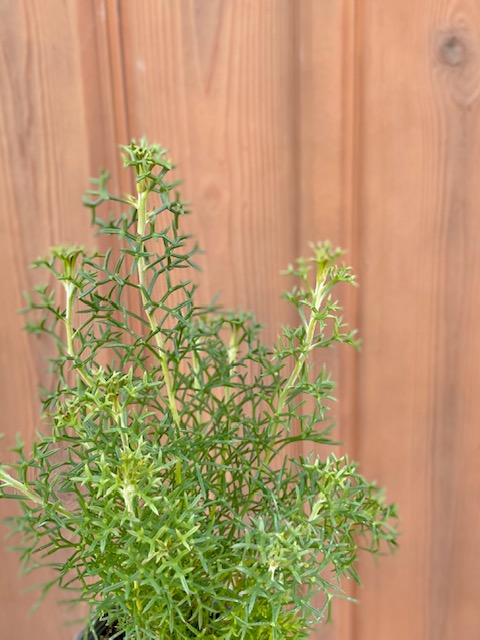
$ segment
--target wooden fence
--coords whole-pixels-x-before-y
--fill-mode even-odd
[[[309,240],[328,238],[345,247],[359,277],[360,288],[345,299],[346,317],[361,330],[364,348],[359,355],[342,350],[330,359],[339,387],[339,435],[364,472],[389,488],[389,496],[400,505],[402,535],[400,552],[377,565],[362,561],[363,587],[354,591],[361,604],[340,603],[334,608],[335,623],[311,636],[323,640],[434,640],[472,639],[480,636],[480,471],[480,294],[480,2],[476,0],[33,0],[0,0],[0,190],[2,201],[0,212],[0,340],[0,380],[2,451],[12,444],[17,430],[29,441],[38,425],[37,384],[45,381],[45,347],[24,334],[16,310],[23,305],[21,292],[33,283],[26,264],[56,242],[87,241],[90,230],[79,200],[88,177],[107,165],[118,182],[117,144],[144,135],[167,146],[181,167],[185,195],[196,213],[188,223],[206,252],[202,290],[207,298],[219,289],[226,304],[251,309],[273,330],[288,317],[278,295],[283,285],[278,271],[305,250]],[[64,640],[74,633],[61,625],[70,615],[51,598],[33,619],[27,615],[34,596],[23,594],[16,556],[2,550],[0,578],[0,638],[7,640]]]

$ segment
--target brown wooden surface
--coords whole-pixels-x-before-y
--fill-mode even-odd
[[[185,181],[183,192],[195,211],[188,225],[208,254],[203,257],[202,295],[206,300],[219,289],[226,305],[253,309],[273,334],[290,313],[278,296],[283,284],[278,271],[306,249],[307,242],[328,237],[345,247],[359,277],[360,289],[345,293],[346,317],[360,328],[365,347],[359,356],[345,350],[329,358],[339,385],[339,433],[351,455],[360,461],[364,472],[389,488],[389,496],[400,504],[402,534],[400,553],[379,563],[362,561],[363,587],[354,591],[361,604],[337,603],[334,624],[311,635],[317,640],[472,640],[480,635],[478,534],[479,520],[480,403],[477,385],[480,356],[480,305],[477,292],[480,273],[480,154],[479,133],[480,51],[480,4],[474,0],[161,0],[0,0],[0,193],[0,266],[1,270],[0,367],[2,454],[19,430],[28,442],[38,424],[37,384],[44,379],[45,346],[21,333],[22,320],[14,313],[23,304],[21,293],[35,282],[26,264],[54,243],[89,239],[88,217],[79,204],[87,177],[108,165],[118,181],[116,145],[143,134],[169,147]],[[34,597],[22,593],[15,555],[0,551],[0,640],[64,640],[74,633],[63,625],[70,613],[55,606],[55,596],[32,619],[27,616]]]

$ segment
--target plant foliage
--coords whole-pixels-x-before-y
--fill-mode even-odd
[[[333,385],[324,368],[313,365],[311,353],[338,343],[355,344],[355,336],[343,323],[332,291],[338,283],[354,281],[350,269],[338,263],[340,252],[327,244],[312,245],[312,255],[287,270],[299,284],[284,297],[298,310],[299,326],[285,327],[273,348],[260,341],[261,328],[253,316],[195,304],[195,286],[184,278],[197,251],[179,228],[186,207],[166,177],[172,166],[163,148],[142,141],[123,148],[125,166],[135,172],[136,195],[123,197],[111,195],[107,188],[108,174],[102,173],[84,199],[99,233],[110,236],[112,249],[103,254],[78,247],[57,247],[34,265],[48,271],[62,287],[38,286],[28,300],[28,332],[50,336],[57,348],[52,364],[56,387],[44,395],[45,416],[51,428],[36,437],[31,454],[19,442],[15,464],[0,466],[1,497],[19,499],[23,513],[11,521],[20,538],[19,549],[26,568],[49,565],[55,570],[53,583],[72,593],[72,599],[88,603],[97,617],[114,620],[129,639],[182,638],[272,640],[301,638],[324,617],[333,596],[341,595],[340,579],[345,576],[358,580],[355,565],[359,548],[375,554],[396,544],[395,510],[347,458],[293,457],[289,445],[331,444],[329,406]],[[108,202],[121,203],[122,215],[99,218],[98,208]]]

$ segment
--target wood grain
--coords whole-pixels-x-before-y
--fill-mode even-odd
[[[355,3],[332,3],[309,0],[301,3],[297,21],[298,73],[296,90],[298,109],[298,155],[300,188],[298,221],[301,252],[305,254],[309,242],[327,240],[347,250],[346,260],[358,272],[358,257],[357,202],[358,188],[359,64],[357,46],[359,38]],[[357,355],[351,349],[343,348],[321,355],[337,384],[336,395],[340,403],[332,405],[332,412],[336,422],[335,439],[343,441],[342,449],[355,458],[357,401]],[[351,602],[338,600],[333,604],[333,623],[319,628],[311,637],[323,640],[339,640],[352,638],[355,607]],[[341,301],[346,319],[353,327],[357,325],[358,290],[341,290]],[[355,597],[353,585],[346,585],[348,594]],[[321,456],[328,452],[320,448]]]
[[[290,3],[285,1],[207,2],[184,0],[172,3],[148,0],[137,7],[126,1],[120,4],[130,136],[146,134],[148,138],[162,141],[180,166],[178,173],[185,179],[184,194],[195,214],[187,222],[206,254],[202,261],[201,294],[206,301],[219,291],[224,305],[253,309],[270,328],[288,320],[289,309],[278,299],[283,283],[279,273],[297,253],[297,198],[293,149],[295,141],[295,112],[291,94],[294,69],[294,37]]]
[[[390,495],[400,503],[403,535],[398,557],[387,560],[381,572],[368,568],[354,637],[369,640],[379,637],[446,640],[479,635],[480,615],[478,604],[478,509],[475,505],[479,484],[478,463],[480,406],[474,392],[479,357],[478,244],[480,238],[478,173],[480,150],[478,141],[480,36],[478,2],[390,2],[387,10],[380,10],[377,3],[365,1],[363,21],[365,50],[362,129],[361,269],[364,285],[361,300],[361,326],[367,347],[361,355],[359,385],[360,411],[358,455],[366,472],[390,486]]]
[[[46,3],[38,0],[12,2],[3,0],[0,4],[0,91],[2,98],[0,109],[0,184],[3,200],[0,216],[0,268],[4,276],[0,285],[2,308],[0,316],[0,382],[3,420],[0,429],[7,436],[2,442],[2,459],[8,460],[7,447],[13,445],[18,431],[28,445],[39,426],[38,384],[48,384],[46,357],[51,353],[49,345],[35,340],[22,332],[23,321],[15,312],[24,305],[22,291],[30,289],[39,276],[28,269],[28,264],[51,246],[60,243],[79,243],[90,237],[88,217],[81,205],[81,195],[87,185],[86,178],[105,160],[105,148],[111,149],[114,142],[106,110],[107,99],[97,93],[110,78],[100,78],[103,54],[91,45],[96,42],[96,34],[102,24],[99,13],[101,3],[84,2],[80,4],[58,0]],[[60,595],[54,592],[32,620],[29,614],[35,596],[23,593],[26,585],[40,581],[40,574],[22,582],[18,577],[18,560],[14,554],[2,551],[2,570],[0,574],[0,616],[2,623],[0,637],[20,639],[34,637],[40,640],[59,640],[73,636],[73,629],[64,626],[73,616],[71,612],[54,604]],[[8,515],[11,504],[1,504],[2,516]]]

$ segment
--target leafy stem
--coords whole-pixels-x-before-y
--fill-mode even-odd
[[[8,487],[20,494],[29,501],[39,505],[45,508],[45,500],[32,491],[28,485],[19,481],[14,478],[6,471],[7,467],[0,465],[0,488]],[[73,514],[62,506],[61,504],[54,504],[48,503],[48,506],[58,513],[68,518],[73,518]]]
[[[276,414],[279,417],[285,407],[290,390],[294,387],[310,352],[314,347],[313,340],[314,342],[315,329],[318,322],[318,313],[327,290],[325,268],[319,265],[318,268],[315,288],[313,294],[313,303],[305,333],[305,337],[302,343],[292,371],[279,396]]]
[[[66,295],[65,320],[64,320],[67,344],[67,352],[70,357],[75,360],[76,358],[76,354],[74,346],[73,311],[75,299],[75,295],[77,288],[76,284],[69,278],[67,277],[62,281],[65,289]],[[76,368],[79,374],[83,379],[87,385],[91,386],[93,381],[82,363],[78,363]]]
[[[164,341],[159,330],[158,324],[155,318],[154,312],[151,308],[146,293],[146,266],[145,259],[143,255],[145,230],[147,215],[147,205],[149,190],[145,183],[145,179],[137,181],[137,191],[138,195],[136,207],[138,219],[137,226],[137,232],[140,244],[140,253],[137,264],[138,275],[143,307],[151,329],[154,335],[157,347],[157,353],[160,363],[163,375],[169,405],[175,425],[179,430],[180,426],[180,420],[179,416],[166,354]]]

